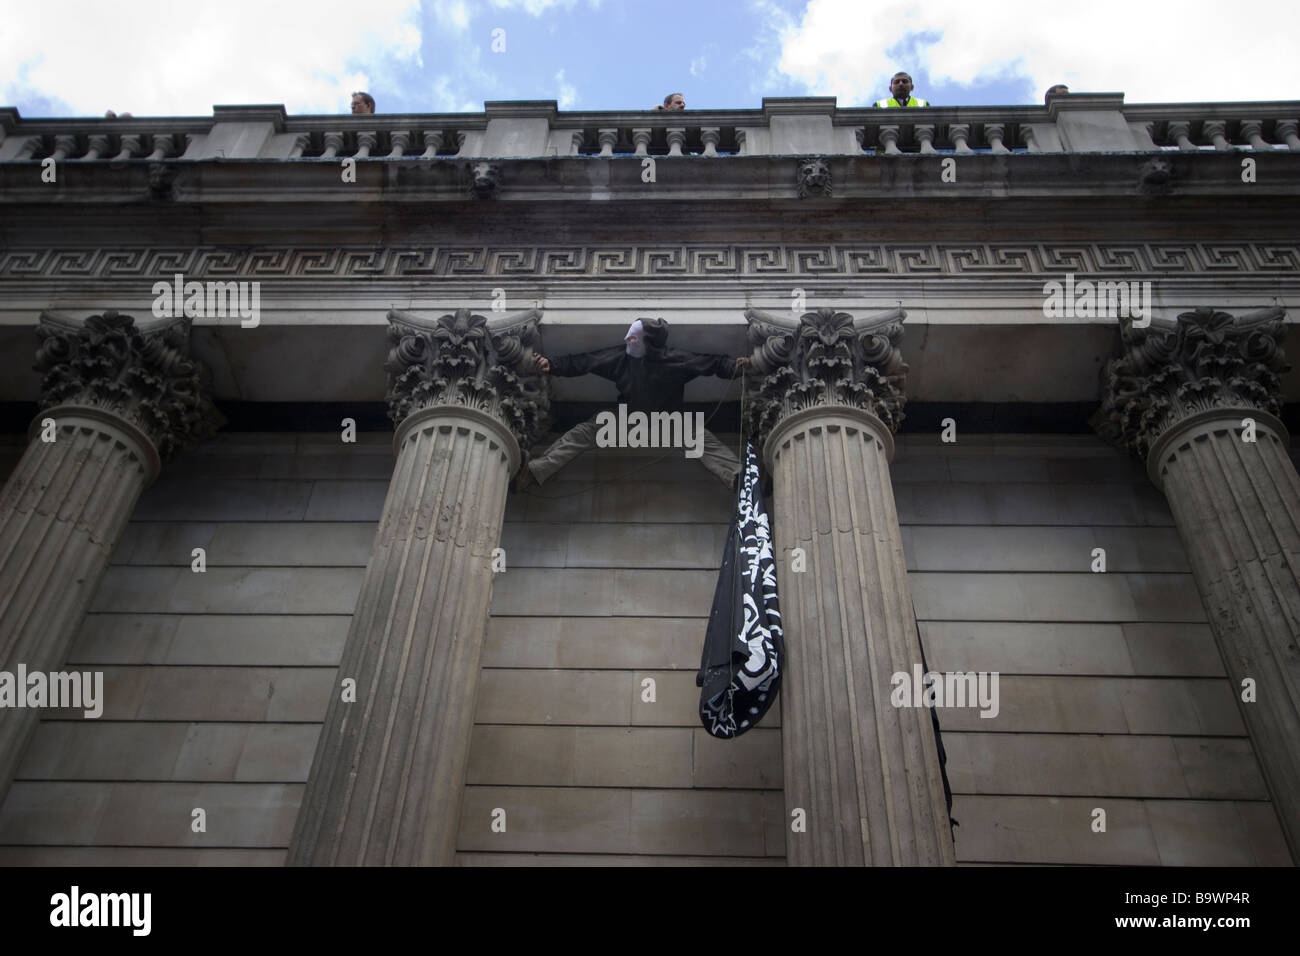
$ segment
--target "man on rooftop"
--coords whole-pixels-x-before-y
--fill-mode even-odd
[[[375,111],[375,102],[372,96],[365,92],[353,92],[351,98],[351,114],[373,114]]]
[[[664,99],[663,105],[654,107],[655,110],[668,110],[672,111],[679,110],[684,110],[686,107],[684,97],[681,92],[668,94]]]
[[[890,86],[892,97],[876,101],[875,106],[881,108],[897,108],[926,107],[930,105],[927,100],[910,96],[913,89],[912,79],[908,73],[900,71],[893,76]]]

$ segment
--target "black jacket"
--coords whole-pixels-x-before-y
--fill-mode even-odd
[[[643,320],[646,354],[644,358],[634,358],[626,354],[626,346],[616,346],[591,352],[551,359],[550,372],[554,375],[570,377],[591,373],[614,382],[618,390],[618,401],[627,405],[630,411],[650,412],[680,410],[685,383],[701,375],[714,375],[729,379],[735,372],[735,359],[725,355],[708,355],[666,348],[667,327],[663,320]]]

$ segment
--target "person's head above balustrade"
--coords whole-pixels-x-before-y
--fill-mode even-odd
[[[375,102],[372,96],[365,92],[353,92],[351,96],[351,114],[371,114],[375,113]]]
[[[686,106],[683,94],[679,92],[675,93],[671,93],[664,97],[663,105],[653,107],[657,110],[684,110]]]
[[[930,105],[926,100],[918,98],[912,96],[913,84],[910,74],[900,70],[891,78],[890,87],[891,97],[877,101],[875,106],[885,108],[916,107],[925,107]]]
[[[1055,84],[1046,91],[1044,100],[1045,104],[1050,101],[1051,97],[1058,95],[1069,95],[1069,88],[1064,84]]]

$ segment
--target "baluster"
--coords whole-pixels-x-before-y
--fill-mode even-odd
[[[1243,120],[1240,127],[1242,137],[1248,141],[1253,149],[1262,150],[1269,150],[1273,147],[1262,138],[1262,122],[1257,120]]]
[[[993,153],[1007,153],[1011,151],[1003,144],[1003,138],[1005,134],[1005,124],[999,123],[992,123],[984,125],[984,133],[986,138]]]
[[[703,127],[701,130],[701,137],[704,147],[702,156],[709,157],[717,157],[718,155],[716,148],[720,141],[720,127]]]
[[[598,130],[598,135],[597,139],[600,147],[599,157],[612,157],[614,148],[618,139],[618,130],[615,128],[603,128]]]
[[[1277,120],[1275,129],[1277,137],[1283,140],[1291,150],[1300,150],[1300,128],[1300,122],[1295,119]]]
[[[378,138],[377,131],[360,131],[356,134],[358,147],[354,155],[357,159],[370,157],[372,150],[376,149],[378,145]]]
[[[961,123],[963,124],[950,124],[948,130],[949,137],[953,143],[956,153],[970,153],[974,151],[968,142],[970,132],[970,128],[969,124]]]
[[[55,137],[55,148],[51,156],[56,162],[62,161],[76,152],[76,135],[63,134]]]
[[[931,124],[919,124],[914,127],[914,134],[920,145],[920,151],[923,155],[936,152],[933,142],[935,131],[935,126]]]
[[[151,161],[158,161],[171,156],[175,154],[175,144],[174,137],[168,134],[162,135],[154,135],[152,138],[153,150],[147,158]]]
[[[83,161],[91,161],[99,159],[106,153],[109,148],[109,136],[106,134],[91,134],[88,138],[88,149],[86,153],[82,158]]]
[[[126,160],[141,155],[143,151],[140,134],[125,134],[120,136],[120,151],[114,159],[115,161]]]
[[[1203,133],[1213,144],[1216,149],[1221,150],[1227,150],[1231,149],[1231,145],[1226,138],[1226,124],[1222,121],[1208,121],[1203,124]]]
[[[1171,121],[1168,125],[1168,137],[1174,141],[1180,150],[1189,151],[1195,151],[1198,147],[1190,140],[1190,121]]]

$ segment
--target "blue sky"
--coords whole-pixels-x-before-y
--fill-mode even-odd
[[[1108,0],[1055,5],[1037,0],[931,0],[921,4],[887,0],[355,0],[126,0],[37,4],[0,0],[0,105],[16,105],[25,116],[102,115],[106,108],[146,115],[209,115],[213,104],[284,103],[291,113],[346,112],[350,90],[369,89],[382,112],[480,111],[486,99],[556,99],[562,109],[604,110],[650,107],[671,91],[683,91],[689,108],[758,108],[764,96],[835,95],[841,105],[866,105],[887,93],[888,78],[897,68],[911,71],[919,94],[938,104],[1040,104],[1045,87],[1060,80],[1079,91],[1124,92],[1128,103],[1300,98],[1293,43],[1300,34],[1300,4],[1285,0],[1257,0],[1248,8],[1207,0],[1127,2]],[[494,36],[504,39],[505,50],[493,52]]]

